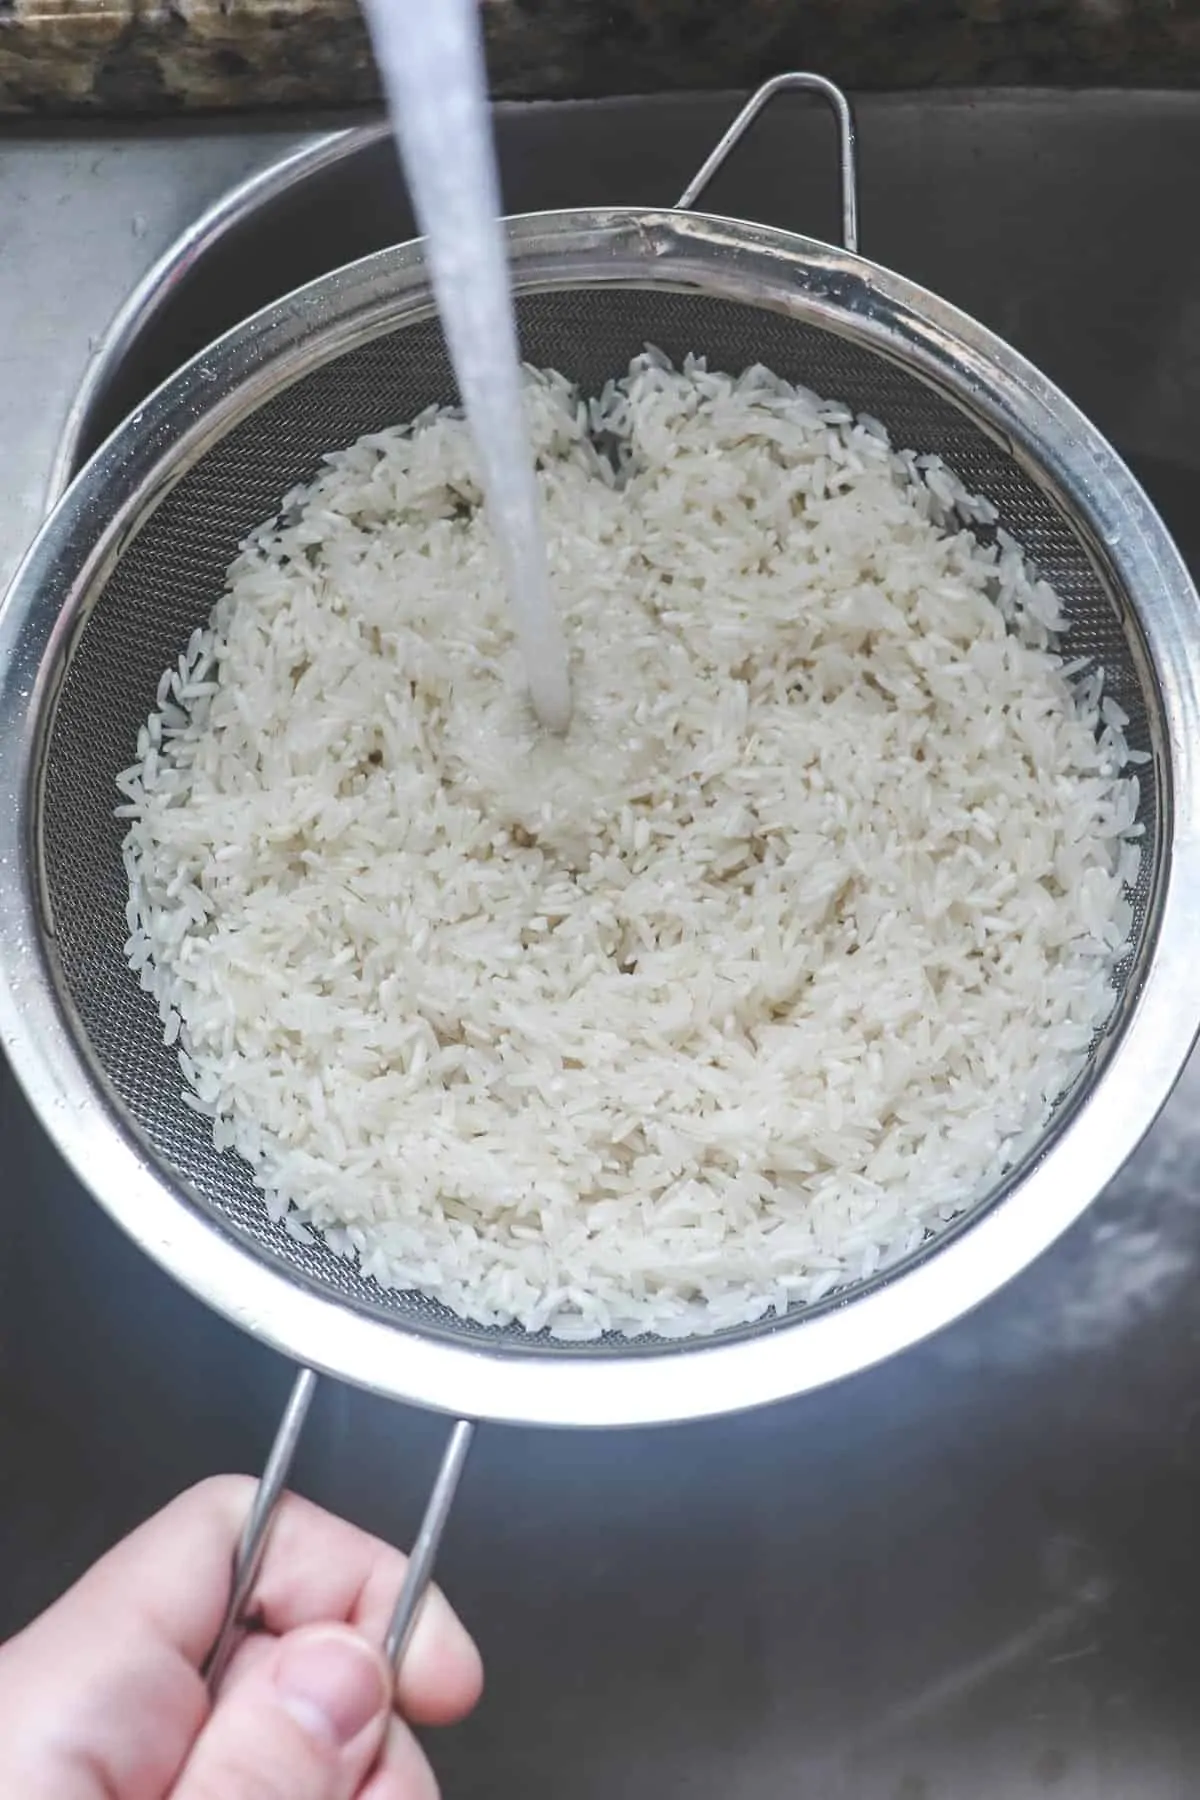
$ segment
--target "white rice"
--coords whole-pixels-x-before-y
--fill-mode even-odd
[[[272,1213],[302,1237],[313,1224],[380,1283],[422,1290],[468,1318],[587,1338],[607,1329],[680,1335],[758,1318],[885,1266],[977,1196],[1029,1145],[1111,1010],[1139,855],[1124,713],[1103,691],[1103,671],[1056,654],[1061,606],[1003,531],[986,501],[971,499],[938,459],[893,452],[880,425],[753,369],[737,379],[648,355],[590,406],[553,373],[529,378],[551,565],[571,647],[576,710],[568,740],[544,739],[531,722],[465,425],[443,412],[341,449],[240,551],[210,622],[164,677],[122,788],[130,894],[128,956],[179,1050],[188,1103],[212,1117],[215,1141],[249,1160]]]

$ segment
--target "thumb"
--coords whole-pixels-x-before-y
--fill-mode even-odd
[[[391,1681],[382,1655],[347,1625],[300,1628],[283,1637],[222,1693],[173,1790],[173,1800],[353,1800],[379,1752],[391,1706]]]

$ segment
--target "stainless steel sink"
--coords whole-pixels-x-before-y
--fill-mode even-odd
[[[1200,1317],[1193,1300],[1200,1261],[1200,1066],[1194,1062],[1149,1143],[1082,1223],[1028,1274],[967,1320],[898,1360],[833,1390],[741,1419],[643,1436],[483,1432],[446,1548],[443,1579],[484,1644],[492,1685],[477,1718],[433,1747],[447,1794],[766,1800],[1010,1800],[1047,1793],[1079,1800],[1184,1800],[1200,1791],[1197,1502],[1200,1497]],[[1125,451],[1200,570],[1200,234],[1191,223],[1200,146],[1200,95],[1006,95],[874,98],[861,104],[865,249],[978,314],[1056,378]],[[289,1372],[146,1265],[72,1183],[0,1069],[0,1633],[50,1596],[87,1555],[184,1481],[222,1466],[253,1466],[264,1449]],[[172,368],[242,316],[303,280],[412,231],[389,148],[371,127],[311,151],[232,196],[140,289],[100,351],[66,428],[56,469],[63,476]],[[673,200],[732,111],[729,99],[688,97],[502,110],[498,122],[509,208]],[[320,1398],[297,1473],[306,1492],[399,1540],[411,1531],[445,1426],[353,1393],[329,1390]],[[711,193],[710,207],[828,235],[836,219],[828,122],[799,105],[772,112]]]

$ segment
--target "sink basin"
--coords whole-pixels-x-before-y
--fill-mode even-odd
[[[446,1792],[459,1796],[553,1796],[767,1800],[785,1792],[837,1800],[957,1800],[965,1794],[1180,1800],[1196,1792],[1194,1530],[1200,1427],[1195,1401],[1197,1235],[1191,1173],[1200,1154],[1200,1067],[1194,1061],[1159,1126],[1117,1183],[1035,1268],[951,1331],[835,1389],[747,1417],[651,1434],[482,1433],[448,1537],[440,1574],[484,1646],[492,1687],[478,1718],[434,1746]],[[1057,380],[1126,454],[1200,570],[1200,234],[1189,228],[1200,156],[1200,94],[1005,94],[870,97],[859,104],[864,250],[973,312]],[[180,1292],[127,1245],[66,1173],[0,1068],[0,1635],[56,1589],[81,1559],[189,1478],[261,1457],[288,1382],[281,1362]],[[249,312],[328,269],[413,232],[389,143],[369,126],[312,144],[232,192],[153,268],[100,346],[59,448],[60,483],[171,370]],[[508,209],[674,201],[734,111],[729,96],[500,108],[498,129]],[[313,1497],[402,1542],[412,1531],[445,1426],[440,1421],[332,1387],[318,1397],[297,1476]],[[837,221],[832,132],[822,111],[790,100],[771,109],[706,197],[706,207],[829,237]]]

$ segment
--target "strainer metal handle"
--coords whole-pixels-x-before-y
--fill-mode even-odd
[[[852,111],[844,92],[824,76],[808,72],[787,72],[774,77],[763,84],[738,114],[681,195],[676,210],[690,210],[762,111],[782,91],[801,90],[814,92],[826,100],[834,113],[838,132],[842,248],[856,253],[859,246],[859,212],[856,135]]]
[[[235,1553],[230,1592],[225,1615],[205,1671],[210,1690],[216,1689],[236,1648],[269,1540],[269,1536],[319,1380],[313,1369],[301,1368],[295,1381]],[[766,106],[782,91],[802,90],[819,94],[832,108],[838,128],[842,247],[853,253],[858,249],[858,192],[855,126],[847,97],[834,83],[815,73],[788,71],[764,83],[740,111],[680,197],[676,210],[690,209]],[[385,1640],[385,1651],[393,1668],[398,1668],[414,1630],[432,1575],[442,1534],[449,1517],[475,1428],[473,1420],[458,1420],[453,1427],[414,1544]]]
[[[211,1692],[218,1687],[237,1644],[268,1543],[270,1531],[319,1381],[313,1369],[303,1368],[298,1372],[235,1552],[230,1593],[220,1631],[204,1670]],[[385,1639],[385,1652],[392,1667],[398,1669],[414,1629],[432,1574],[439,1545],[454,1499],[475,1429],[473,1421],[459,1420],[453,1428],[410,1555],[405,1575]]]

